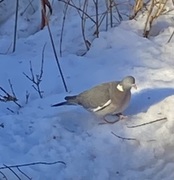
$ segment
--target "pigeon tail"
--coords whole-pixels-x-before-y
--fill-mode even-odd
[[[50,106],[52,107],[60,106],[64,105],[66,105],[70,104],[66,101],[62,102],[56,104]]]
[[[77,96],[66,96],[65,99],[69,104],[77,104],[78,103]]]
[[[77,97],[76,99],[77,96],[66,96],[65,99],[67,101],[62,102],[52,105],[52,107],[60,106],[65,105],[74,105],[78,103],[77,101]]]

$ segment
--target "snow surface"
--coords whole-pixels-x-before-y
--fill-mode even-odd
[[[11,102],[4,103],[0,101],[0,124],[4,123],[4,128],[0,126],[0,166],[22,164],[41,161],[45,162],[64,161],[67,165],[57,164],[48,166],[44,165],[38,165],[20,168],[30,177],[35,180],[120,180],[174,180],[174,115],[173,111],[174,97],[174,59],[174,39],[167,43],[174,29],[171,24],[171,19],[165,19],[167,26],[163,25],[157,36],[152,36],[148,39],[141,37],[144,25],[143,21],[139,20],[124,21],[118,26],[107,31],[101,31],[99,38],[94,40],[90,49],[85,56],[79,56],[80,51],[84,51],[84,47],[80,28],[78,14],[73,11],[67,12],[71,15],[67,18],[64,32],[63,47],[63,56],[59,58],[69,92],[65,92],[57,67],[50,41],[47,28],[38,31],[40,21],[37,17],[40,11],[39,5],[35,3],[35,12],[28,11],[25,15],[33,19],[28,21],[23,17],[19,17],[17,48],[14,54],[6,51],[11,48],[13,23],[14,14],[9,12],[0,19],[0,86],[10,93],[9,78],[22,108]],[[124,114],[128,115],[127,119],[111,125],[99,125],[100,119],[96,119],[92,114],[77,106],[65,106],[58,108],[53,108],[49,105],[62,101],[67,94],[73,95],[102,82],[122,79],[125,75],[134,75],[139,90],[132,90],[132,99],[130,105]],[[42,56],[42,49],[46,42],[44,58],[44,71],[40,89],[44,91],[42,100],[34,89],[31,82],[25,77],[23,72],[30,76],[29,62],[31,61],[34,73],[39,75]],[[59,52],[59,41],[61,25],[62,11],[54,11],[50,24],[56,46]],[[161,118],[166,118],[166,120],[134,128],[128,128],[131,126],[149,122]],[[10,180],[17,179],[11,171],[0,169]],[[114,136],[112,132],[119,136],[137,140],[124,140]],[[55,2],[54,10],[63,7],[61,3]],[[21,179],[28,179],[21,173],[14,169]],[[30,94],[28,103],[26,105],[26,91]],[[20,13],[25,7],[21,5]],[[164,17],[160,22],[164,22]],[[1,90],[0,95],[4,95]],[[7,109],[12,109],[13,113]],[[12,4],[7,8],[11,8]]]

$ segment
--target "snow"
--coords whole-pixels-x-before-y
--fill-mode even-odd
[[[0,126],[0,167],[34,162],[47,162],[62,161],[67,164],[43,165],[27,166],[20,169],[31,178],[41,180],[53,180],[57,179],[64,180],[116,180],[145,180],[149,179],[158,180],[172,180],[174,176],[174,157],[173,153],[174,143],[174,116],[173,112],[174,96],[173,60],[174,54],[174,39],[167,43],[174,29],[170,19],[161,19],[163,25],[159,31],[148,39],[142,37],[144,24],[142,20],[125,20],[119,26],[100,32],[100,37],[96,39],[91,36],[92,44],[89,51],[83,56],[78,55],[86,50],[81,37],[80,21],[77,14],[72,9],[67,13],[71,15],[66,20],[63,42],[63,56],[59,58],[69,93],[65,92],[53,53],[47,28],[40,31],[38,29],[40,21],[37,17],[40,12],[38,3],[34,4],[35,12],[29,10],[19,20],[17,47],[15,52],[11,54],[12,32],[14,14],[12,11],[5,14],[5,6],[2,1],[0,8],[4,10],[3,18],[0,14],[0,68],[0,87],[4,88],[7,92],[11,92],[8,80],[10,80],[22,109],[12,102],[0,102],[0,124],[4,123],[4,128]],[[129,118],[114,124],[98,125],[101,121],[79,106],[64,106],[52,109],[51,104],[63,101],[66,95],[74,95],[93,86],[104,82],[122,79],[125,75],[131,75],[135,77],[138,90],[132,90],[132,97],[130,105],[124,114]],[[64,8],[60,2],[52,1],[55,5],[50,21],[50,25],[54,38],[56,49],[59,55],[59,41],[61,26],[62,11],[56,12],[56,8]],[[23,73],[31,77],[29,63],[32,62],[33,71],[35,75],[40,73],[43,47],[45,43],[44,64],[42,81],[40,85],[44,97],[40,99],[38,94],[32,86],[32,82],[27,79]],[[161,118],[166,118],[166,120],[134,128],[129,127],[149,122]],[[9,169],[1,170],[9,179],[17,179]],[[124,140],[113,135],[112,132],[119,136],[127,138],[132,138],[135,140]],[[25,9],[25,1],[21,1],[20,12]],[[21,179],[28,179],[21,173],[14,169]],[[29,100],[26,104],[26,92],[29,92]],[[88,35],[92,31],[88,23]],[[13,4],[9,3],[7,8],[11,9]],[[33,18],[28,22],[27,17]],[[0,95],[4,95],[1,90]]]

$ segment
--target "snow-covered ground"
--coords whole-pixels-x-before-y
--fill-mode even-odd
[[[35,3],[35,13],[30,10],[25,14],[32,19],[20,17],[19,21],[17,47],[15,53],[10,53],[13,30],[14,16],[13,12],[5,14],[0,20],[0,86],[10,93],[9,78],[22,109],[12,102],[0,102],[0,156],[0,172],[4,173],[9,180],[19,179],[8,169],[1,169],[5,165],[11,165],[35,162],[49,162],[62,161],[67,164],[40,165],[21,167],[21,170],[34,180],[140,180],[174,180],[174,115],[173,111],[174,97],[174,37],[168,44],[167,42],[174,30],[170,18],[163,17],[160,23],[165,22],[157,36],[152,36],[148,39],[141,37],[145,21],[125,20],[118,26],[108,30],[100,32],[100,37],[94,40],[89,51],[83,56],[78,55],[85,50],[81,36],[80,21],[77,14],[73,11],[68,12],[71,16],[67,17],[64,31],[63,46],[63,56],[59,58],[69,93],[65,92],[54,56],[47,28],[38,31],[40,21],[36,17],[40,14],[39,6]],[[100,83],[110,81],[122,79],[125,75],[131,75],[135,77],[138,90],[133,90],[131,102],[125,113],[129,118],[114,124],[99,125],[100,119],[96,119],[92,114],[77,106],[64,106],[57,108],[53,108],[49,105],[62,101],[66,95],[73,95]],[[50,24],[57,50],[59,53],[59,43],[62,20],[62,3],[55,2]],[[43,47],[45,43],[43,74],[41,85],[44,97],[40,99],[38,94],[32,86],[32,82],[27,79],[24,73],[30,76],[30,60],[35,75],[40,73]],[[133,128],[129,127],[156,120],[164,117],[165,120]],[[13,169],[22,180],[28,178],[17,170]],[[113,135],[113,133],[124,138],[134,138],[124,140]],[[24,11],[25,6],[21,4],[20,12]],[[30,94],[26,104],[26,92]],[[4,4],[0,2],[0,8],[4,9]],[[9,9],[16,5],[9,3]],[[0,180],[4,176],[0,174]],[[1,90],[0,95],[4,95]]]

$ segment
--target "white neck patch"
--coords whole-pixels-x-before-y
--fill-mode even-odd
[[[123,88],[123,86],[119,84],[118,83],[117,88],[118,90],[122,92],[124,91]]]

